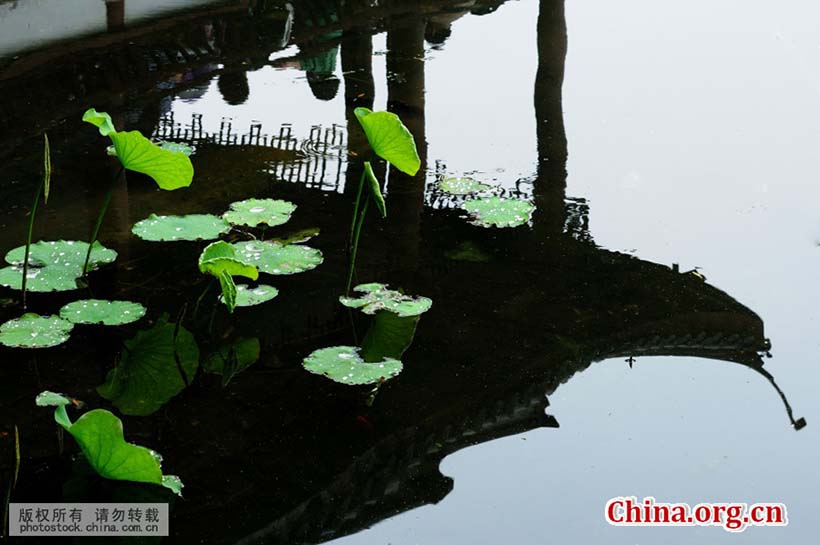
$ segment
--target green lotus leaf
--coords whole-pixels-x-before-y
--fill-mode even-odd
[[[420,319],[420,315],[401,317],[390,311],[380,311],[375,314],[373,322],[363,340],[361,348],[361,357],[366,362],[380,361],[385,358],[400,359],[413,342],[417,326]]]
[[[153,179],[162,190],[173,190],[189,186],[192,181],[194,173],[193,167],[189,157],[183,153],[166,150],[152,142],[138,131],[114,132],[107,134],[114,144],[117,156],[126,169],[146,174]]]
[[[431,308],[433,302],[429,298],[408,296],[396,291],[388,289],[386,285],[378,283],[370,283],[356,286],[353,290],[360,293],[360,297],[340,297],[339,301],[344,305],[351,308],[360,308],[364,313],[373,315],[382,310],[389,311],[401,317],[419,316]]]
[[[369,162],[364,162],[364,171],[373,200],[382,218],[387,216],[386,204],[378,180],[375,175]]]
[[[74,324],[56,316],[42,316],[28,312],[19,318],[8,321],[0,326],[0,344],[10,347],[25,348],[46,348],[60,345],[69,339]]]
[[[81,241],[61,241],[41,241],[31,244],[29,258],[29,267],[58,267],[63,268],[70,274],[80,277],[88,248],[88,243]],[[118,252],[104,247],[100,242],[94,242],[90,256],[88,270],[95,270],[101,265],[113,263],[116,259]],[[13,265],[22,265],[25,255],[25,246],[20,246],[8,252],[5,257],[6,261]]]
[[[235,300],[235,306],[240,307],[247,307],[261,304],[271,300],[278,295],[278,289],[268,285],[260,284],[255,287],[251,287],[244,285],[238,285]],[[221,297],[220,300],[225,304],[225,300]]]
[[[321,251],[307,246],[293,244],[283,245],[277,242],[259,241],[246,241],[233,244],[239,259],[248,264],[256,266],[261,272],[274,275],[286,275],[299,273],[316,268],[323,260]]]
[[[160,318],[152,328],[138,332],[133,338],[125,342],[125,349],[119,362],[107,375],[106,382],[97,388],[100,395],[113,403],[123,414],[145,416],[153,413],[185,388],[193,378],[198,367],[199,351],[193,335],[183,327],[177,328],[176,324],[168,323],[167,315]],[[185,381],[181,373],[185,372]]]
[[[229,312],[233,313],[236,307],[237,287],[232,276],[228,272],[223,270],[218,276],[222,293],[221,299],[228,308]]]
[[[206,372],[214,374],[219,374],[223,376],[222,382],[223,386],[228,384],[232,378],[258,361],[261,351],[261,345],[259,339],[255,337],[253,338],[241,338],[232,344],[221,348],[203,363],[203,368]]]
[[[232,276],[242,276],[254,280],[258,279],[258,269],[253,265],[247,264],[239,259],[236,249],[229,243],[222,241],[217,241],[207,246],[203,251],[199,259],[199,268],[202,273],[206,273],[218,277],[222,274],[226,273]]]
[[[320,229],[316,227],[312,228],[306,228],[279,238],[273,239],[271,240],[277,242],[283,245],[302,243],[310,240],[320,233]]]
[[[36,268],[29,268],[27,272],[27,292],[46,292],[69,291],[81,288],[77,282],[80,275],[74,270],[56,266]],[[0,285],[17,290],[22,290],[22,276],[23,266],[9,266],[0,270]]]
[[[416,174],[420,167],[420,161],[413,136],[397,115],[390,112],[373,112],[366,108],[360,107],[353,110],[363,129],[373,151],[400,171],[412,176]]]
[[[164,150],[175,153],[181,153],[186,156],[192,155],[195,150],[192,146],[184,143],[173,142],[167,141],[161,141],[156,143]]]
[[[402,369],[402,362],[391,358],[386,358],[379,362],[364,362],[359,354],[359,348],[348,346],[337,346],[317,350],[310,354],[303,362],[304,369],[312,373],[322,375],[341,384],[359,385],[380,383],[398,375]]]
[[[226,233],[230,230],[230,225],[223,219],[217,216],[208,214],[193,214],[181,216],[160,216],[152,214],[147,218],[138,222],[133,226],[132,231],[136,236],[148,241],[176,241],[213,240]]]
[[[297,206],[285,200],[265,199],[252,199],[235,202],[230,205],[230,210],[223,214],[223,218],[231,224],[253,227],[263,224],[270,226],[275,226],[287,223]]]
[[[62,318],[76,324],[99,324],[112,326],[128,324],[141,319],[146,313],[145,307],[137,303],[128,301],[114,301],[90,299],[71,302],[61,308],[60,314]]]
[[[89,108],[84,114],[82,120],[98,127],[99,131],[102,136],[108,136],[112,133],[116,132],[112,119],[109,114],[102,112],[98,112],[93,108]]]
[[[466,201],[461,207],[473,216],[471,223],[484,227],[517,227],[528,222],[535,207],[527,201],[497,197],[488,197]]]
[[[446,192],[453,195],[466,195],[486,191],[492,189],[492,186],[467,177],[445,177],[439,184],[442,191]]]
[[[91,467],[101,476],[108,479],[153,484],[168,488],[180,496],[183,484],[178,477],[171,475],[163,475],[161,467],[162,458],[159,454],[147,448],[125,442],[122,421],[108,410],[96,409],[86,412],[72,424],[65,411],[65,406],[71,401],[64,396],[50,392],[43,392],[36,399],[37,406],[55,406],[55,420],[73,436]]]

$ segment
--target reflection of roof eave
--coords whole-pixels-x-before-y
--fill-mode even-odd
[[[439,465],[445,456],[470,446],[544,427],[558,427],[557,421],[544,413],[548,402],[543,393],[543,386],[536,385],[494,401],[490,399],[476,401],[472,410],[465,410],[461,407],[452,408],[387,437],[359,456],[348,469],[339,475],[327,487],[268,525],[236,542],[240,544],[266,543],[273,541],[291,543],[320,543],[358,532],[381,520],[424,505],[438,503],[454,488],[452,479],[440,474]],[[453,415],[473,414],[462,422],[451,422]]]

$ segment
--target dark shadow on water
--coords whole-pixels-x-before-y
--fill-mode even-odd
[[[438,502],[454,487],[437,469],[444,456],[471,445],[541,427],[557,428],[558,420],[546,414],[549,394],[597,361],[645,356],[692,356],[746,366],[770,379],[760,355],[769,348],[761,318],[727,293],[707,284],[699,276],[594,246],[587,235],[585,203],[566,199],[568,145],[563,123],[561,91],[567,47],[563,1],[541,0],[538,22],[538,64],[534,95],[538,157],[532,197],[538,208],[531,225],[507,231],[470,226],[455,207],[432,208],[426,179],[428,147],[425,135],[425,41],[446,48],[449,33],[456,33],[466,3],[444,2],[317,2],[235,2],[153,26],[117,31],[109,44],[97,37],[78,39],[79,54],[50,65],[37,65],[39,52],[0,79],[3,153],[18,180],[36,180],[37,134],[49,128],[61,185],[77,184],[71,192],[58,192],[38,223],[38,237],[85,238],[102,196],[94,187],[114,169],[97,134],[77,121],[87,104],[113,111],[117,125],[171,136],[195,144],[196,186],[178,193],[158,193],[139,175],[130,173],[116,197],[103,240],[121,253],[119,263],[92,276],[95,297],[138,299],[151,309],[145,322],[104,332],[82,326],[65,346],[33,353],[0,349],[0,404],[4,422],[19,426],[24,436],[25,463],[14,501],[108,498],[117,491],[60,456],[49,411],[33,409],[33,397],[43,389],[67,392],[93,406],[112,407],[96,394],[124,341],[165,311],[175,317],[186,304],[192,309],[206,282],[194,265],[204,243],[147,243],[130,235],[131,224],[157,210],[168,213],[220,212],[235,200],[271,194],[299,205],[292,221],[265,234],[270,238],[319,227],[321,235],[307,243],[324,251],[325,263],[309,273],[265,279],[281,290],[275,301],[229,315],[212,299],[185,325],[197,335],[203,359],[240,337],[259,337],[262,359],[223,388],[219,378],[201,373],[187,389],[150,417],[124,417],[127,438],[162,452],[166,470],[184,478],[186,500],[174,504],[172,543],[319,543],[357,531],[416,506]],[[346,236],[361,165],[346,153],[367,154],[367,143],[351,111],[373,105],[372,34],[387,30],[388,109],[400,115],[417,141],[422,167],[417,176],[388,172],[386,221],[371,217],[364,230],[357,280],[382,282],[433,299],[433,308],[421,319],[402,374],[382,387],[373,406],[366,407],[367,389],[350,389],[302,371],[301,360],[316,348],[353,342],[349,313],[336,302],[346,278]],[[230,125],[206,136],[194,119],[188,128],[166,123],[170,99],[214,78],[226,105],[245,104],[250,94],[246,71],[266,65],[269,55],[291,43],[300,50],[292,60],[305,70],[312,93],[321,101],[337,95],[339,84],[322,55],[330,51],[344,72],[345,145],[322,133],[302,146],[287,132],[237,134]],[[18,245],[32,182],[3,186],[3,251]],[[303,171],[312,156],[336,153],[322,175],[337,178],[330,190]],[[32,306],[46,314],[76,295],[32,296]],[[467,2],[473,14],[492,14],[502,2]],[[186,62],[162,64],[156,51],[179,51]],[[15,94],[24,87],[40,89],[24,108]],[[272,164],[300,168],[291,183]],[[17,308],[1,307],[1,322],[17,315]],[[22,110],[33,110],[33,122],[21,127]],[[356,313],[356,328],[365,331],[369,319]],[[83,73],[82,84],[64,75],[68,70]],[[8,471],[8,455],[3,450],[0,465]],[[241,38],[223,40],[232,28]]]

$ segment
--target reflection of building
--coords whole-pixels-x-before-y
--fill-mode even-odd
[[[353,532],[407,509],[441,500],[454,485],[437,470],[443,456],[471,445],[540,427],[557,427],[556,419],[546,415],[547,395],[600,359],[650,355],[686,355],[736,363],[763,373],[759,352],[768,348],[760,316],[694,275],[590,245],[584,201],[565,198],[567,144],[560,110],[566,37],[561,0],[542,0],[538,28],[539,64],[535,93],[539,168],[533,180],[520,184],[520,194],[533,197],[539,208],[532,227],[496,232],[467,225],[448,201],[426,186],[424,177],[390,176],[388,198],[389,222],[374,222],[364,231],[359,269],[360,281],[381,280],[434,299],[433,309],[424,315],[401,376],[383,387],[372,409],[360,405],[362,395],[301,371],[300,358],[321,345],[351,343],[350,318],[336,303],[346,273],[345,248],[351,200],[341,187],[356,185],[358,162],[334,158],[332,176],[354,182],[335,186],[308,183],[311,175],[294,174],[299,183],[273,184],[285,176],[276,168],[304,164],[312,151],[340,152],[340,145],[321,146],[330,131],[300,140],[276,128],[266,142],[263,127],[237,128],[225,124],[219,133],[206,135],[194,118],[189,128],[163,116],[160,107],[146,107],[133,121],[153,134],[196,143],[197,187],[179,197],[128,187],[126,212],[139,219],[154,211],[221,211],[232,201],[269,192],[298,203],[293,228],[320,227],[321,235],[311,242],[326,252],[323,266],[298,278],[276,278],[281,291],[275,305],[237,314],[216,327],[261,339],[264,361],[237,378],[226,391],[211,389],[207,381],[173,400],[156,419],[128,420],[128,432],[162,449],[168,469],[179,472],[187,483],[187,500],[176,505],[172,530],[183,542],[316,543]],[[372,103],[371,32],[388,30],[388,65],[397,76],[388,83],[390,107],[404,117],[425,155],[424,64],[416,59],[424,47],[427,15],[454,2],[390,2],[371,8],[357,1],[315,35],[338,29],[347,109]],[[139,263],[138,274],[116,270],[117,281],[104,284],[116,296],[139,296],[153,312],[176,312],[201,290],[179,288],[201,249],[195,245],[166,246],[135,241],[124,228],[124,236],[109,238],[118,249],[128,248]],[[122,75],[148,66],[141,77],[121,79],[125,95],[144,104],[193,85],[186,82],[156,90],[178,63],[163,63],[157,51],[166,51],[168,33],[156,31],[132,46],[113,46],[51,69],[52,76],[35,72],[0,84],[4,96],[22,82],[42,81],[85,66],[98,60],[110,68],[129,51],[139,52],[134,61],[124,63]],[[57,362],[39,366],[37,377],[7,374],[23,366],[1,366],[0,385],[13,383],[21,403],[9,408],[23,429],[36,429],[44,415],[31,413],[29,391],[37,392],[41,384],[60,384],[65,391],[88,391],[101,372],[86,363],[111,358],[117,339],[78,343]],[[85,93],[75,102],[56,99],[43,112],[37,130],[74,118],[91,97],[111,98],[105,79],[83,76]],[[270,50],[240,39],[240,46],[202,44],[201,57],[185,59],[191,71],[225,61],[266,57]],[[105,171],[85,161],[84,134],[72,120],[61,131],[64,147],[83,159],[79,165],[63,161],[64,177],[73,180]],[[51,435],[41,440],[31,434],[31,451],[45,459],[54,449]],[[345,131],[348,149],[361,152],[364,143],[352,119]],[[249,25],[245,12],[231,7],[194,16],[236,18]],[[448,259],[456,248],[468,248],[479,257]],[[72,218],[83,203],[71,203],[60,211]],[[476,2],[473,11],[490,11],[497,3]],[[202,344],[215,342],[212,333],[203,327]],[[173,22],[201,29],[196,19]],[[323,1],[303,3],[320,11]],[[44,217],[43,226],[63,225]],[[33,98],[48,104],[49,93]],[[144,64],[146,51],[156,65]]]

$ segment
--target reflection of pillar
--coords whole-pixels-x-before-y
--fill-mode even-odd
[[[420,225],[424,204],[424,197],[427,149],[425,133],[425,78],[424,45],[425,21],[417,17],[394,22],[389,29],[387,38],[388,110],[398,115],[414,137],[421,162],[420,168],[415,176],[409,176],[394,169],[390,170],[387,202],[388,216],[386,223],[393,254],[399,261],[395,264],[408,271],[416,266],[420,240]]]
[[[124,8],[125,0],[106,0],[106,10],[107,28],[109,32],[120,30],[124,27]]]
[[[537,26],[538,65],[534,93],[537,130],[538,162],[537,178],[534,187],[534,198],[537,209],[534,215],[535,228],[546,236],[561,234],[565,223],[565,210],[567,146],[562,107],[562,88],[567,47],[567,34],[563,0],[541,0]]]
[[[372,109],[374,98],[374,84],[372,72],[372,38],[368,28],[357,30],[347,30],[343,33],[341,45],[341,59],[344,83],[348,144],[348,150],[356,155],[351,155],[347,164],[345,191],[347,195],[355,195],[363,168],[363,163],[362,159],[367,150],[366,138],[362,129],[353,112],[356,107],[366,107]]]

